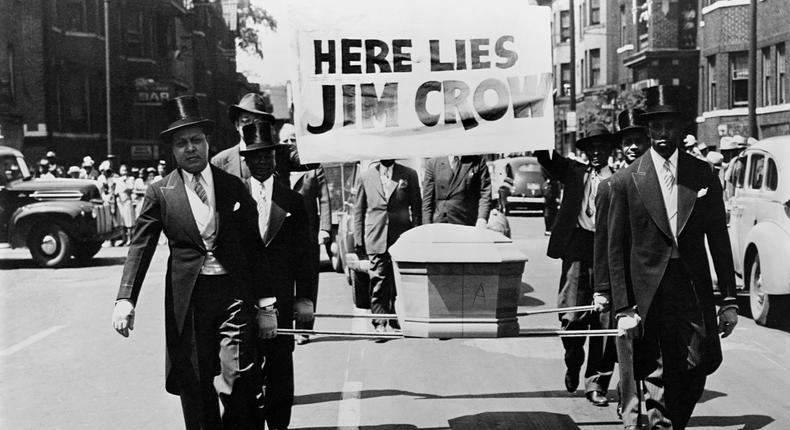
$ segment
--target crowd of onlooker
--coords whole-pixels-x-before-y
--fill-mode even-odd
[[[110,155],[97,166],[90,155],[83,157],[81,166],[73,165],[67,168],[60,164],[55,152],[50,151],[38,163],[35,170],[35,177],[43,179],[68,178],[96,180],[104,201],[111,205],[116,225],[124,227],[122,239],[110,241],[112,246],[124,246],[130,242],[132,229],[142,207],[143,199],[148,186],[152,183],[162,178],[167,172],[167,166],[165,160],[160,160],[156,166],[142,167],[130,167],[124,163],[119,163],[115,156]]]

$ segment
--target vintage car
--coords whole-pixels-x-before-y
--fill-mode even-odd
[[[96,181],[75,179],[56,179],[48,180],[32,178],[22,153],[10,147],[0,146],[0,164],[3,173],[0,177],[0,242],[8,242],[12,248],[27,246],[34,261],[42,267],[60,267],[66,265],[72,256],[81,261],[88,261],[100,251],[103,241],[118,236],[123,228],[114,225],[111,207],[102,200]]]
[[[508,216],[513,209],[542,211],[545,204],[543,190],[543,185],[546,180],[542,169],[535,157],[516,157],[495,160],[492,164],[492,190],[493,198],[497,200],[497,205],[500,211]]]
[[[749,293],[752,316],[757,323],[763,325],[775,325],[788,318],[787,312],[790,308],[790,265],[787,260],[790,255],[790,135],[763,139],[747,149],[731,162],[725,180],[725,197],[729,211],[729,232],[736,273],[743,277],[744,289]]]

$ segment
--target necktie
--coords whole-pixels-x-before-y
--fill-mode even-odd
[[[600,184],[600,176],[598,172],[593,169],[590,173],[588,181],[589,190],[588,195],[587,204],[585,212],[588,217],[593,217],[595,214],[595,197],[596,199],[598,185]]]
[[[267,200],[264,183],[260,183],[259,194],[257,203],[257,207],[259,216],[258,218],[258,222],[260,233],[262,238],[265,238],[266,231],[268,227],[268,216],[269,218]]]
[[[670,228],[675,238],[677,235],[676,229],[677,229],[676,223],[677,211],[677,200],[675,196],[675,183],[676,179],[671,170],[671,164],[669,160],[665,160],[663,164],[662,180],[668,197],[665,201],[667,202],[667,212]]]
[[[205,189],[202,185],[200,181],[202,177],[200,173],[198,173],[193,176],[193,186],[196,193],[201,200],[206,206],[210,206],[209,203],[207,193]]]

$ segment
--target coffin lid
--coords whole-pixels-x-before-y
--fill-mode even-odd
[[[436,223],[416,227],[402,234],[396,242],[388,251],[395,262],[450,263],[491,263],[524,262],[528,259],[509,238],[497,232],[468,226],[442,223]]]

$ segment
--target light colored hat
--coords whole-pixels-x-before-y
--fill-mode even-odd
[[[707,150],[708,148],[708,146],[703,142],[699,142],[696,147],[698,149],[701,151]]]
[[[733,136],[732,137],[733,143],[739,146],[743,146],[746,145],[746,138],[740,135],[735,135]]]
[[[732,137],[730,136],[723,136],[720,140],[719,148],[720,150],[721,151],[737,149],[738,148],[736,144],[734,142]]]
[[[689,134],[684,138],[685,145],[686,147],[690,147],[695,145],[697,142],[696,138],[693,135]]]
[[[111,168],[109,160],[105,160],[101,162],[98,168],[99,171],[105,171],[110,169]]]
[[[85,156],[84,158],[83,156],[82,166],[94,166],[94,161],[91,156]]]
[[[56,158],[56,153],[53,151],[49,151],[46,153],[46,157],[49,158]]]
[[[751,146],[757,143],[758,141],[757,139],[753,137],[749,137],[746,142],[747,146]]]
[[[722,165],[723,161],[723,156],[721,153],[714,151],[710,151],[706,156],[707,161],[714,165],[714,166],[719,167]]]
[[[67,174],[78,173],[80,173],[81,169],[77,166],[70,166],[67,171]]]

